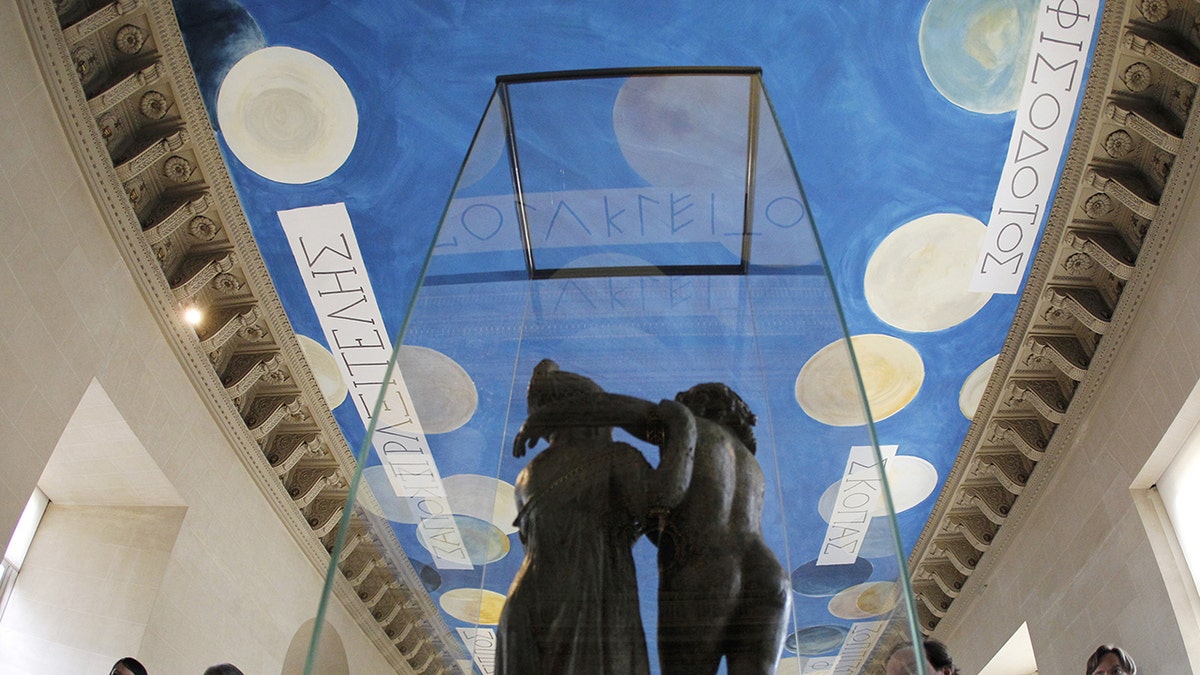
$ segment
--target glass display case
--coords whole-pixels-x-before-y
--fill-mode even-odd
[[[351,511],[392,532],[432,601],[449,634],[457,636],[474,672],[493,673],[505,599],[525,559],[532,509],[562,509],[545,527],[571,527],[569,499],[584,495],[600,508],[644,487],[644,476],[664,475],[681,433],[662,419],[663,402],[701,383],[727,384],[756,416],[754,454],[745,435],[714,442],[727,420],[698,421],[692,468],[679,477],[683,498],[634,515],[628,536],[651,672],[659,672],[660,582],[678,566],[658,564],[666,531],[679,529],[672,554],[684,566],[696,556],[743,561],[745,539],[760,536],[786,581],[780,674],[855,673],[896,634],[911,641],[913,604],[886,481],[896,449],[876,443],[853,350],[859,341],[888,338],[868,335],[850,340],[803,190],[757,68],[680,68],[558,72],[500,77],[459,174],[386,372],[366,385],[383,388],[367,414]],[[626,453],[600,460],[590,444],[551,488],[529,468],[548,447],[544,439],[517,457],[513,445],[530,412],[526,393],[568,373],[589,379],[586,389],[657,410],[634,421],[607,408],[562,414],[573,428],[615,428],[613,444]],[[601,594],[545,592],[563,602],[602,604],[630,589],[609,579],[563,579],[564,585],[596,583]],[[354,380],[352,350],[371,344],[368,327],[362,332],[327,336]],[[725,594],[750,592],[711,583],[687,590],[720,606]],[[579,556],[579,575],[588,575],[593,549],[555,550],[555,556]],[[712,510],[711,525],[672,519],[688,508]],[[725,629],[730,636],[756,631],[733,615]],[[727,466],[705,457],[739,452],[741,459]],[[343,531],[332,556],[337,561],[347,538]],[[688,499],[730,502],[688,506]]]

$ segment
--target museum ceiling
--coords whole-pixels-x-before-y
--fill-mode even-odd
[[[521,558],[512,494],[523,461],[509,455],[533,364],[548,357],[613,391],[658,401],[703,380],[732,383],[760,415],[760,461],[767,479],[764,535],[793,580],[786,672],[818,673],[872,655],[848,651],[847,635],[897,624],[908,608],[926,633],[948,616],[1027,495],[1040,489],[1118,342],[1149,241],[1167,236],[1158,211],[1170,200],[1198,76],[1194,2],[1054,3],[990,0],[877,3],[855,9],[836,2],[707,4],[426,3],[125,0],[110,4],[23,2],[46,69],[78,75],[55,91],[116,232],[194,376],[269,496],[318,566],[337,554],[336,592],[390,656],[418,673],[488,661],[486,641]],[[398,497],[384,461],[365,441],[383,368],[367,351],[374,335],[385,361],[399,338],[398,368],[419,418],[424,462],[464,555],[445,554],[417,499]],[[889,454],[886,473],[903,553],[897,557],[884,501],[852,538],[854,554],[843,564],[825,564],[853,448],[873,440]],[[689,226],[714,232],[739,219],[784,233],[815,228],[821,245],[796,258],[770,258],[790,246],[732,248],[686,238]],[[745,278],[745,287],[773,280],[765,293],[699,274],[712,252],[754,266],[804,271]],[[583,70],[587,80],[534,94],[500,75]],[[733,172],[734,185],[757,197],[728,211],[716,185],[746,162],[747,132],[756,140],[757,175]],[[845,322],[873,418],[867,426],[854,381],[838,380]],[[517,223],[530,227],[552,268],[589,272],[539,279]],[[654,548],[637,545],[647,624],[653,626]],[[645,155],[663,147],[704,156],[682,174]],[[511,161],[521,147],[524,214],[516,218]],[[343,507],[362,448],[362,489],[349,512]],[[904,559],[917,593],[908,605],[896,585]],[[319,249],[299,244],[301,230],[332,237]],[[184,307],[204,312],[194,329],[178,315]],[[679,68],[671,78],[619,69]],[[372,331],[347,332],[347,317]]]

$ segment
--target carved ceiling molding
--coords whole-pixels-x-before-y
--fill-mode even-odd
[[[169,0],[22,0],[18,3],[37,59],[70,144],[123,258],[187,373],[269,503],[322,577],[329,569],[340,523],[350,524],[332,584],[334,594],[397,672],[439,675],[460,671],[466,656],[459,641],[444,622],[388,524],[357,507],[345,514],[348,486],[357,464],[308,366],[258,250],[215,139]],[[191,304],[205,311],[205,322],[196,329],[182,321],[182,310]]]
[[[1154,277],[1154,267],[1169,246],[1200,158],[1200,123],[1192,104],[1200,77],[1200,65],[1185,58],[1200,42],[1200,2],[1106,1],[1092,68],[1054,204],[1011,328],[977,412],[931,516],[909,559],[918,626],[928,635],[944,620],[950,626],[982,591],[991,572],[1065,459],[1080,450],[1074,443]],[[883,670],[883,658],[907,629],[897,621],[873,656],[873,666]]]

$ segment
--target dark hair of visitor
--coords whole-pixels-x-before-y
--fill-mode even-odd
[[[718,423],[733,431],[740,441],[752,454],[756,452],[756,442],[752,427],[758,420],[746,403],[729,387],[721,383],[707,383],[697,385],[676,395],[675,400],[685,406],[695,415]]]
[[[940,670],[946,668],[951,668],[952,673],[958,674],[960,671],[954,664],[945,643],[932,639],[926,639],[924,642],[924,650],[928,661],[934,668]]]
[[[1113,645],[1107,644],[1105,645],[1100,645],[1088,659],[1086,669],[1086,675],[1092,675],[1093,671],[1099,666],[1101,660],[1110,653],[1115,655],[1123,668],[1131,675],[1136,675],[1137,669],[1135,662],[1129,654],[1123,648]]]
[[[142,664],[136,659],[132,657],[124,657],[117,661],[113,668],[115,670],[116,666],[122,666],[130,671],[134,675],[148,675],[148,672],[144,665]]]

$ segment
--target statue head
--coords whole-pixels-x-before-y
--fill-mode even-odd
[[[752,454],[756,452],[756,441],[751,427],[757,423],[756,416],[740,396],[727,386],[721,383],[703,383],[677,394],[675,400],[684,405],[695,415],[720,424],[734,433],[742,443]]]
[[[550,359],[544,359],[534,369],[530,381],[527,394],[527,405],[530,415],[548,403],[578,398],[583,398],[605,391],[591,379],[579,374],[560,370],[558,364]]]

